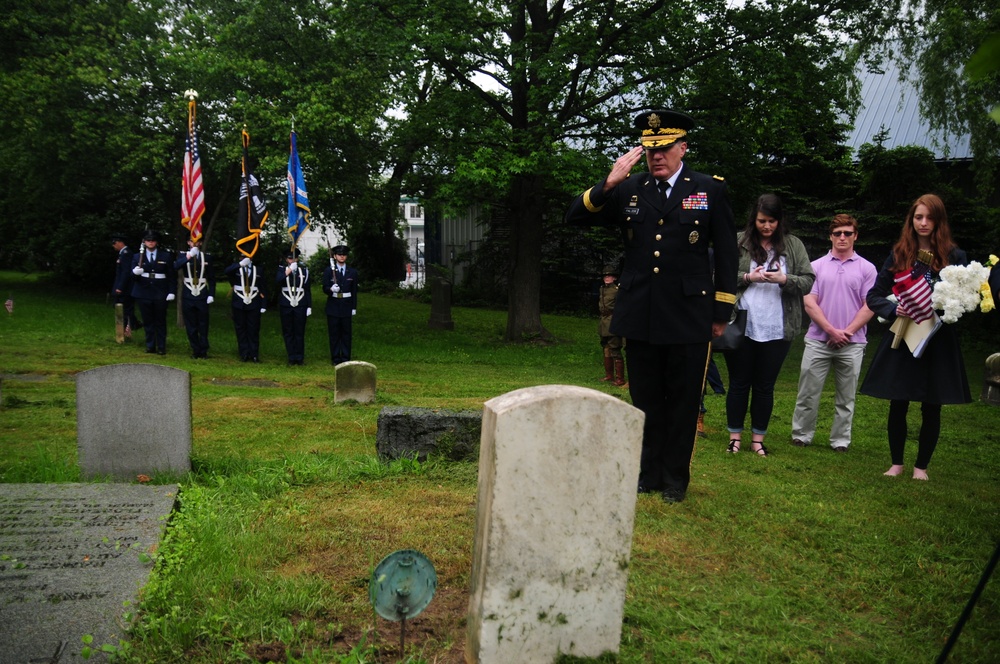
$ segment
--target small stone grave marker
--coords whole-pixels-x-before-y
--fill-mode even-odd
[[[439,279],[432,280],[431,287],[431,293],[432,297],[431,308],[431,313],[428,325],[430,329],[454,330],[454,323],[451,316],[451,291],[452,287],[451,283],[444,279]]]
[[[481,664],[551,664],[560,654],[578,657],[596,657],[619,650],[633,528],[644,416],[641,411],[610,395],[578,386],[549,385],[517,390],[485,402],[480,449],[476,534],[474,542],[466,659]]]
[[[192,439],[190,374],[182,370],[154,364],[116,364],[97,368],[79,373],[76,378],[77,388],[78,461],[85,479],[107,476],[124,481],[133,481],[139,474],[152,476],[160,472],[182,474],[190,471],[190,456]]]
[[[376,392],[376,366],[367,362],[355,361],[349,361],[337,365],[335,370],[336,374],[335,403],[351,400],[361,403],[369,403],[375,400]]]
[[[107,484],[0,484],[0,662],[22,663],[79,661],[84,635],[92,636],[95,650],[105,644],[116,645],[124,636],[122,613],[135,610],[139,590],[147,580],[155,551],[176,498],[177,485],[150,486],[115,483]],[[90,661],[106,661],[101,654]]]

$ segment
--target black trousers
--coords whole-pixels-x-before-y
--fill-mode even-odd
[[[625,349],[629,375],[629,387],[633,405],[645,413],[639,482],[645,489],[653,491],[665,490],[684,493],[690,481],[690,466],[697,434],[697,421],[710,351],[710,343],[659,345],[627,338]]]
[[[334,365],[349,361],[351,357],[352,329],[352,316],[335,316],[327,315],[329,343],[330,347],[331,360]]]
[[[209,349],[209,306],[205,301],[195,302],[189,302],[185,300],[182,306],[182,310],[186,332],[192,352],[195,357],[206,357]]]
[[[239,355],[244,360],[256,360],[259,356],[259,339],[261,315],[260,309],[255,307],[251,309],[232,309],[233,321],[237,339]]]
[[[304,347],[306,320],[306,306],[290,307],[280,306],[280,316],[282,333],[287,355],[288,361],[304,361]]]
[[[136,303],[139,309],[144,324],[145,334],[145,343],[147,351],[160,351],[165,352],[166,348],[167,322],[167,300],[159,298],[155,299],[137,298]]]

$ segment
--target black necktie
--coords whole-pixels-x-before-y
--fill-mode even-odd
[[[669,182],[664,181],[657,184],[660,193],[661,203],[666,204],[668,198],[670,187]]]

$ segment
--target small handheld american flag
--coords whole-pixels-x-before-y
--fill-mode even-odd
[[[896,273],[892,290],[898,301],[904,308],[911,320],[919,324],[934,317],[934,310],[932,302],[932,289],[926,277],[933,260],[933,254],[925,250],[919,250],[916,263],[912,269]],[[908,322],[904,321],[903,325],[898,330],[892,344],[892,348],[898,348],[903,337]]]

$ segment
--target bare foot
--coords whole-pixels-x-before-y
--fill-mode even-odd
[[[928,481],[929,479],[926,469],[914,468],[913,473],[913,479]]]
[[[902,474],[904,468],[903,465],[893,465],[883,474],[886,476],[897,476]]]

